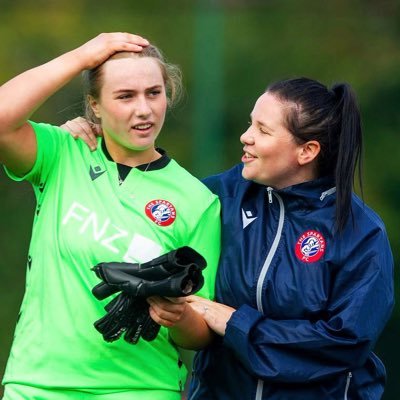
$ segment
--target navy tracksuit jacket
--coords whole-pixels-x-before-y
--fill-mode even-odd
[[[222,204],[222,253],[217,278],[216,301],[229,305],[237,309],[228,322],[225,336],[216,340],[211,347],[198,353],[194,362],[190,400],[276,400],[338,400],[381,399],[386,376],[384,366],[372,350],[391,313],[394,301],[393,284],[393,259],[385,229],[381,219],[356,196],[352,196],[353,224],[350,218],[342,235],[334,232],[335,190],[331,180],[326,178],[304,183],[280,190],[275,190],[243,179],[241,175],[242,166],[238,165],[229,171],[205,179],[206,185],[219,196]]]

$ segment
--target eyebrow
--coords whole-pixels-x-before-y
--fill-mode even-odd
[[[163,87],[163,85],[159,84],[155,84],[157,85],[154,85],[148,88],[146,88],[146,90],[150,90],[159,89]]]
[[[126,88],[127,89],[122,88],[124,89],[118,89],[112,92],[113,94],[124,93],[128,93],[126,92],[133,93],[131,92],[136,92],[138,91],[134,89],[130,89]],[[149,91],[162,88],[162,85],[160,84],[156,84],[156,85],[146,88],[145,91]]]

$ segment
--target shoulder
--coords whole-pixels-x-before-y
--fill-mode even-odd
[[[71,136],[68,132],[64,130],[57,126],[48,123],[29,121],[36,134],[45,135],[60,135],[65,138],[66,137]]]
[[[210,176],[202,180],[205,185],[214,193],[221,197],[233,197],[237,195],[241,192],[245,191],[251,186],[253,182],[245,180],[242,176],[242,171],[243,167],[242,164],[238,164],[230,169],[218,174]]]
[[[169,170],[169,174],[172,175],[175,182],[179,183],[179,186],[185,189],[185,192],[194,199],[199,196],[203,199],[206,198],[215,199],[217,196],[198,178],[193,175],[172,158],[168,165]]]
[[[82,145],[77,147],[82,147],[86,144],[83,141],[74,139],[70,133],[62,129],[58,126],[53,125],[48,123],[29,121],[29,122],[34,130],[36,137],[37,137],[38,145],[44,148],[55,146],[60,146],[72,143],[79,143]]]
[[[75,161],[77,152],[84,152],[83,147],[76,146],[77,141],[67,132],[56,126],[46,123],[41,123],[29,121],[35,133],[37,145],[37,151],[35,163],[30,171],[24,178],[34,184],[47,179],[50,175],[55,174],[60,170],[64,169],[66,165],[71,165],[71,160]]]
[[[360,251],[360,246],[366,250],[362,250],[370,257],[375,255],[379,255],[379,257],[383,257],[387,255],[391,257],[391,247],[384,222],[380,216],[362,200],[358,196],[353,193],[352,204],[353,215],[355,223],[353,224],[350,216],[348,225],[349,229],[349,234],[347,237],[354,247]]]
[[[378,214],[378,213],[371,208],[361,199],[355,194],[353,194],[352,199],[352,205],[353,211],[356,216],[356,220],[360,222],[365,228],[369,228],[371,230],[378,230],[383,232],[387,232],[386,231],[385,225],[382,219]]]

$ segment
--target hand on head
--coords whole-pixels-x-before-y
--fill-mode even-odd
[[[91,69],[96,67],[104,62],[115,53],[123,51],[132,52],[140,52],[145,47],[149,45],[148,41],[140,36],[128,33],[116,32],[114,33],[102,33],[84,44],[77,49],[79,56],[85,60],[85,69]]]

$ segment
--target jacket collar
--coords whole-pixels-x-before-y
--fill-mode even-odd
[[[336,188],[332,177],[324,177],[314,180],[305,182],[278,190],[272,189],[272,192],[279,194],[284,201],[287,210],[296,209],[303,209],[320,208],[325,206],[334,202],[336,198],[335,194],[336,192]],[[267,190],[269,189],[265,186]]]

